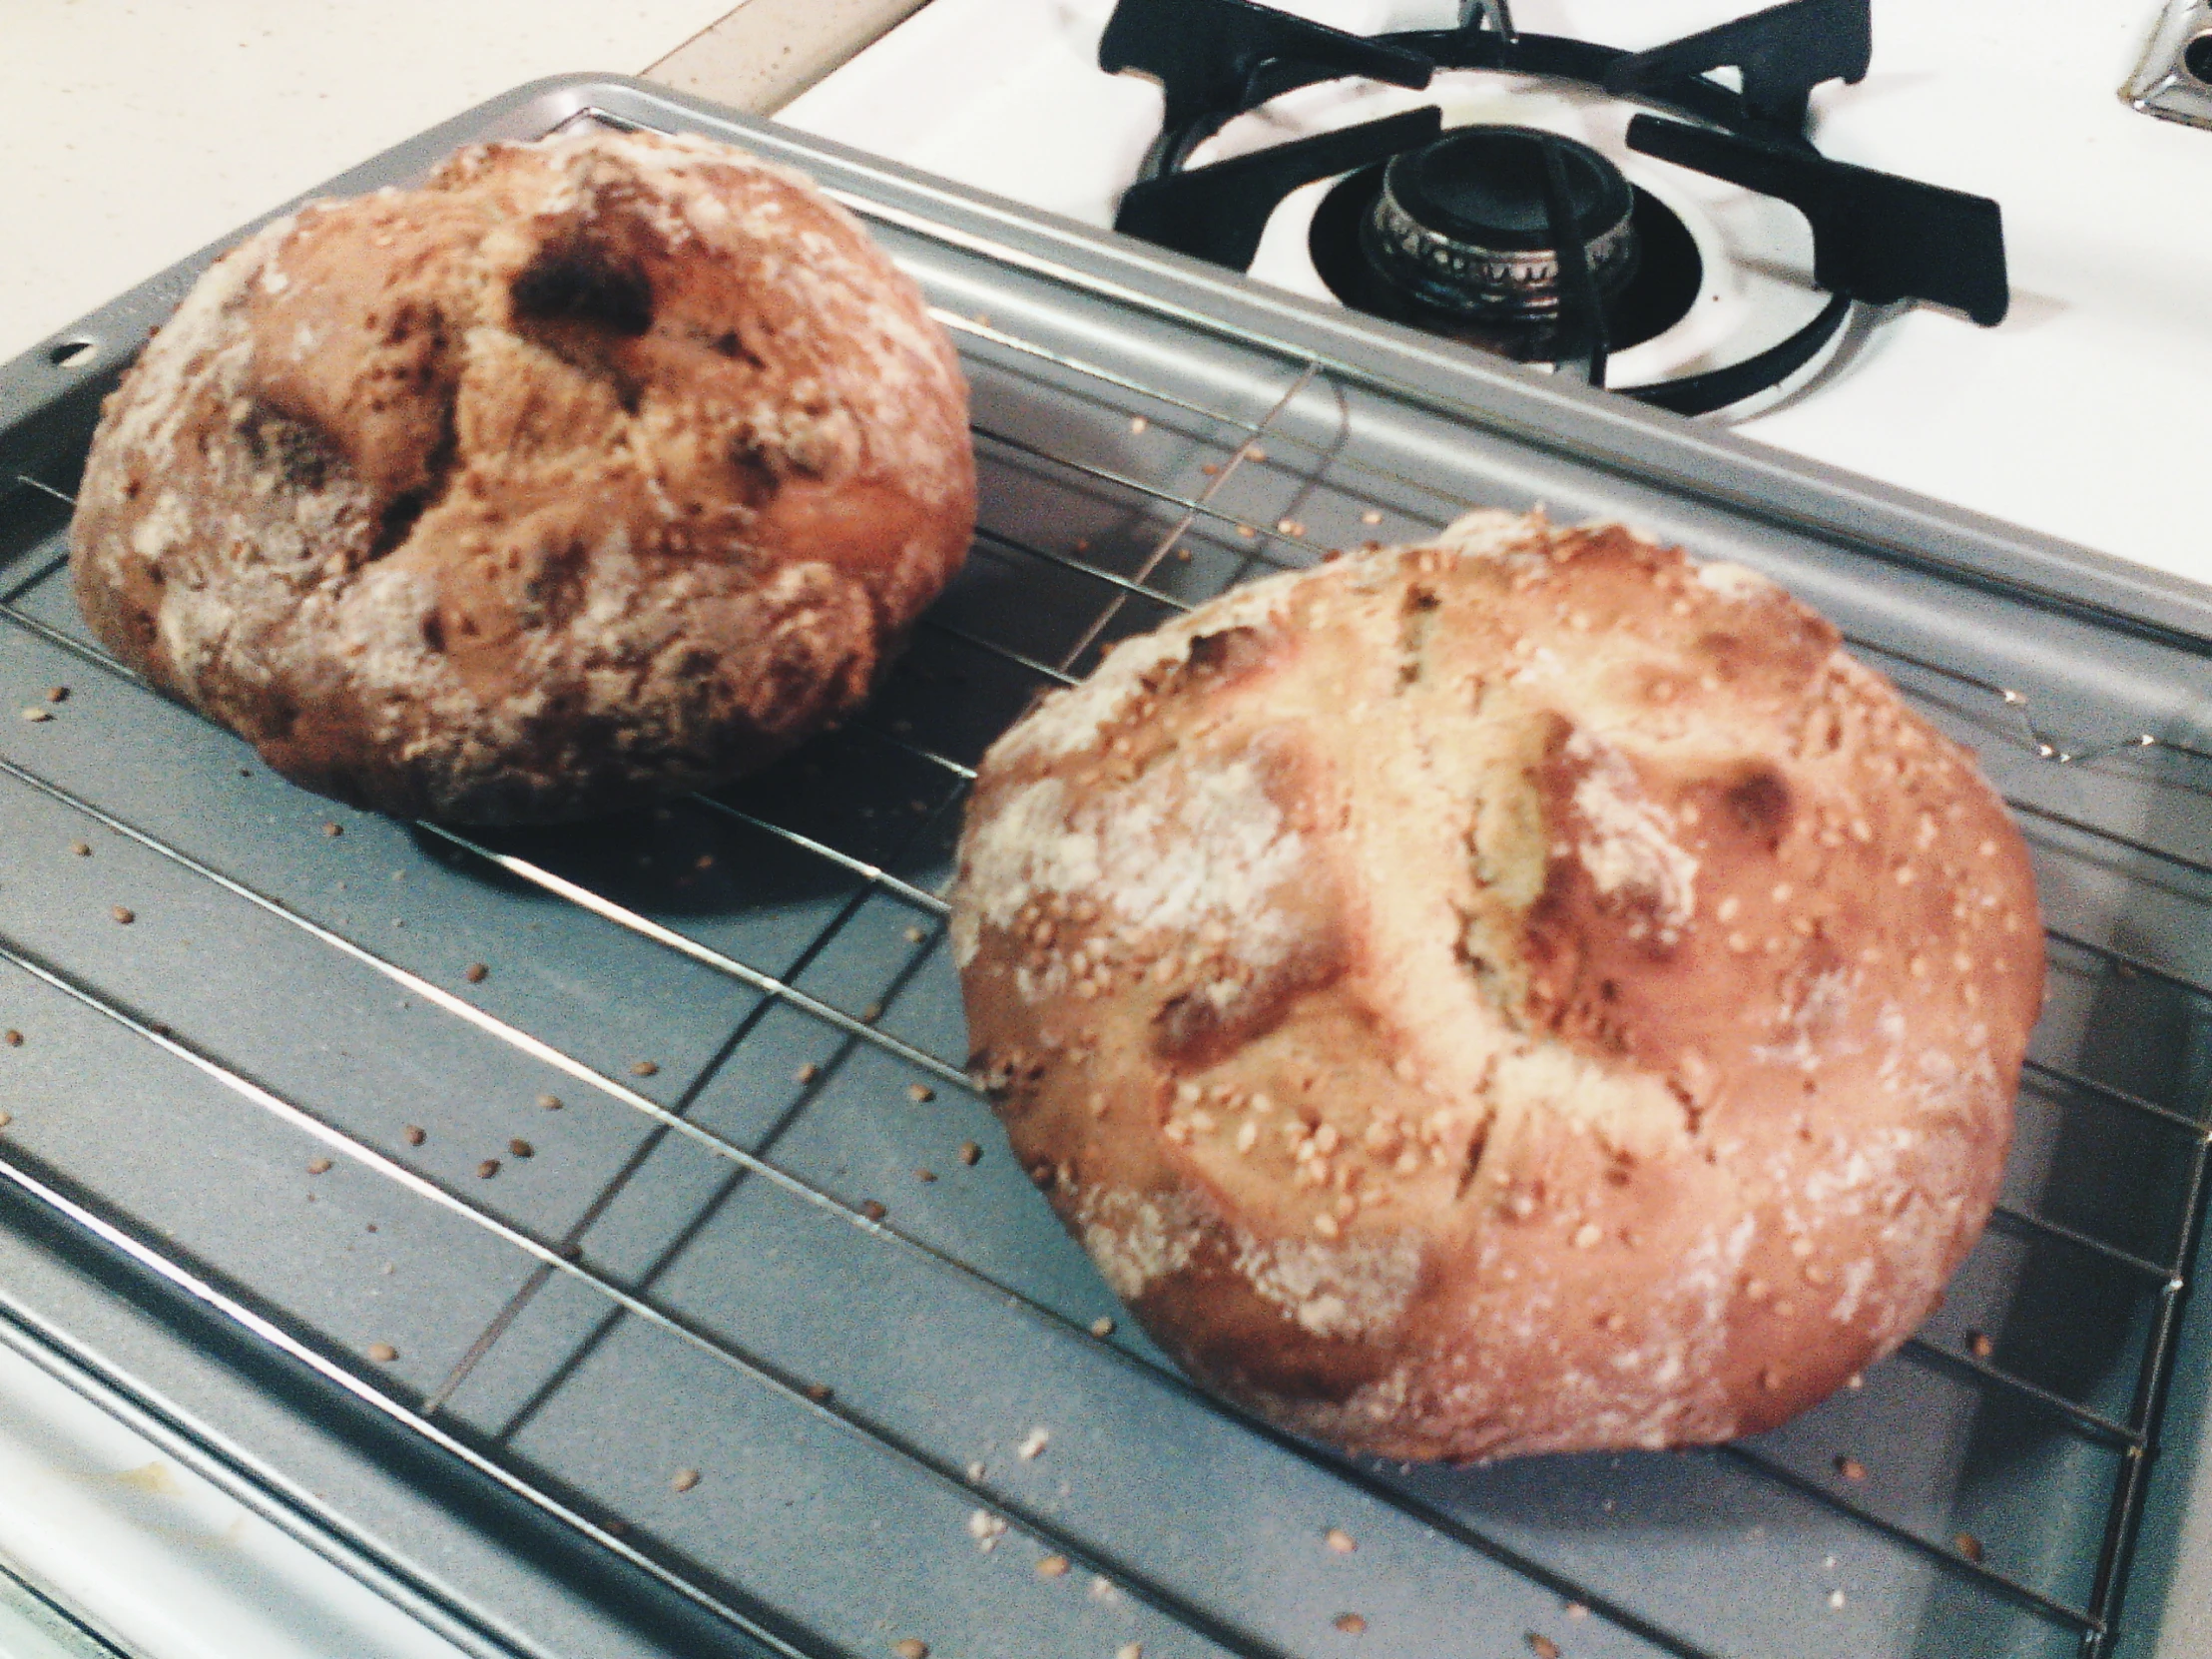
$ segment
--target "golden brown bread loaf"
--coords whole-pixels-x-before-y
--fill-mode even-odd
[[[2043,981],[2038,912],[2023,842],[1972,763],[1839,648],[1834,628],[1748,569],[1693,563],[1626,530],[1480,514],[1433,541],[1255,583],[1114,650],[1086,685],[1051,696],[986,756],[962,841],[953,923],[976,1069],[1025,1165],[1144,1326],[1199,1380],[1292,1429],[1388,1457],[1446,1458],[1712,1441],[1765,1429],[1819,1399],[1915,1329],[1985,1222],[2008,1146],[2013,1086]]]
[[[277,771],[310,788],[393,814],[493,823],[583,816],[755,768],[861,702],[914,617],[958,568],[973,524],[974,488],[964,380],[918,292],[845,214],[797,176],[705,140],[597,133],[461,151],[419,191],[313,204],[264,230],[209,271],[112,396],[86,470],[71,546],[79,601],[100,639],[159,686],[241,732]]]

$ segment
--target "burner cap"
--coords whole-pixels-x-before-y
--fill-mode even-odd
[[[1560,303],[1559,268],[1545,208],[1545,149],[1556,151],[1563,165],[1568,208],[1600,293],[1616,290],[1632,274],[1638,258],[1633,225],[1634,193],[1619,170],[1599,152],[1572,140],[1520,126],[1472,126],[1390,160],[1361,241],[1380,274],[1421,300],[1463,314],[1487,316],[1533,315],[1555,311]]]

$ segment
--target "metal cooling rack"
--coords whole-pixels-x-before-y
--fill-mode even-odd
[[[1158,262],[1082,263],[969,205],[965,219],[837,153],[617,83],[567,83],[483,111],[483,132],[534,133],[582,119],[718,131],[816,170],[925,284],[973,379],[984,516],[970,565],[863,720],[741,787],[578,831],[469,835],[346,813],[271,780],[238,743],[150,693],[88,638],[67,596],[68,449],[0,495],[0,685],[40,719],[0,724],[0,1021],[24,1041],[0,1052],[0,1182],[53,1250],[96,1254],[311,1380],[306,1388],[465,1468],[502,1503],[706,1614],[677,1652],[1143,1654],[2026,1655],[2113,1652],[2178,1357],[2212,1139],[2212,759],[2203,736],[2204,642],[1936,559],[1900,560],[1898,536],[1751,511],[1537,441],[1494,381],[1444,363],[1494,404],[1422,402],[1345,338],[1220,313]],[[1262,571],[1430,530],[1467,507],[1544,501],[1567,516],[1610,510],[1770,570],[1825,608],[1939,726],[1977,748],[2037,851],[2053,993],[2022,1090],[2020,1140],[1992,1228],[1927,1329],[1855,1388],[1763,1439],[1704,1453],[1536,1459],[1460,1471],[1353,1461],[1282,1436],[1197,1392],[1133,1330],[1021,1177],[969,1084],[940,891],[974,760],[1039,690],[1080,677],[1105,646]],[[497,1608],[379,1537],[374,1514],[299,1490],[290,1508],[382,1563],[494,1647],[569,1652],[526,1608]],[[449,132],[387,164],[401,178],[456,142]]]

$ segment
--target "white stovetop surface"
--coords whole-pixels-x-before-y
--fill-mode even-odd
[[[2212,528],[2199,502],[2212,390],[2212,134],[2136,115],[2117,96],[2152,25],[2155,0],[1876,0],[1874,69],[1859,87],[1828,86],[1816,96],[1817,139],[1828,156],[1994,198],[2003,210],[2014,304],[2004,324],[1986,331],[1957,316],[1917,307],[1876,330],[1829,384],[1741,422],[1746,435],[2107,552],[2212,584]],[[1104,225],[1159,121],[1159,93],[1147,82],[1098,72],[1095,45],[1112,0],[939,0],[781,113],[783,120],[1041,207]],[[1514,0],[1520,27],[1642,48],[1757,8],[1748,0]],[[1358,31],[1442,25],[1455,19],[1453,0],[1291,0],[1285,8]],[[958,99],[914,91],[958,85]]]

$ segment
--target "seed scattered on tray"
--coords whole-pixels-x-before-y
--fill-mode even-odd
[[[1835,1459],[1835,1468],[1842,1477],[1851,1481],[1865,1481],[1868,1472],[1864,1463],[1856,1457],[1842,1454]]]
[[[379,1342],[368,1345],[365,1356],[373,1363],[381,1365],[393,1363],[398,1357],[395,1349],[389,1344]]]
[[[1037,1561],[1035,1570],[1041,1576],[1049,1578],[1058,1578],[1066,1575],[1071,1565],[1066,1556],[1058,1554],[1048,1554]]]
[[[908,1085],[907,1092],[910,1099],[917,1104],[931,1102],[934,1098],[934,1091],[927,1085],[916,1083]]]
[[[1146,431],[1150,425],[1147,418],[1141,415],[1133,415],[1130,420],[1130,431],[1134,434],[1140,434]]]
[[[982,1509],[972,1511],[967,1522],[967,1530],[984,1553],[990,1552],[1007,1529],[1007,1522],[1002,1518]]]
[[[1137,1642],[1128,1642],[1117,1649],[1115,1659],[1143,1659],[1144,1650],[1141,1644]]]
[[[426,1132],[422,1127],[410,1124],[403,1127],[401,1136],[408,1145],[418,1147],[424,1144],[426,1137]]]
[[[696,1468],[685,1467],[675,1470],[670,1483],[674,1490],[681,1493],[690,1491],[700,1483],[701,1473]]]
[[[48,703],[59,704],[66,701],[71,693],[67,686],[55,686],[48,689],[45,695]]]
[[[308,1160],[305,1167],[307,1172],[311,1175],[320,1175],[328,1172],[332,1167],[332,1162],[328,1157],[316,1156]]]
[[[1116,1329],[1114,1320],[1110,1317],[1102,1316],[1093,1321],[1089,1328],[1093,1336],[1102,1339],[1110,1337]]]
[[[531,1143],[518,1137],[510,1139],[508,1146],[509,1153],[517,1158],[526,1159],[534,1156],[534,1148]]]
[[[1555,1642],[1540,1633],[1530,1632],[1525,1634],[1525,1643],[1536,1659],[1560,1659],[1561,1650]]]
[[[1369,525],[1378,525],[1382,523],[1383,515],[1380,511],[1370,510],[1362,513],[1362,523]]]
[[[1845,1590],[1838,1588],[1831,1591],[1827,1599],[1828,1606],[1832,1609],[1840,1610],[1846,1606],[1847,1600]]]
[[[978,1144],[972,1141],[962,1142],[957,1154],[961,1163],[966,1166],[973,1167],[980,1161],[981,1150]]]
[[[860,1018],[863,1023],[872,1024],[882,1016],[884,1006],[879,1002],[871,1002],[861,1011]]]
[[[22,710],[21,717],[26,723],[44,723],[50,721],[52,717],[48,711],[42,708],[34,707],[27,707]]]
[[[1993,1340],[1985,1333],[1978,1331],[1968,1333],[1966,1344],[1969,1352],[1974,1358],[1985,1360],[1993,1355],[1994,1345]]]
[[[1959,1554],[1974,1564],[1980,1564],[1984,1558],[1984,1549],[1979,1539],[1971,1533],[1961,1532],[1954,1536],[1953,1545]]]
[[[117,905],[111,908],[111,914],[114,920],[120,924],[127,925],[132,924],[136,919],[135,911],[125,906]]]
[[[1246,539],[1252,539],[1256,537],[1257,531],[1253,526],[1241,523],[1236,526],[1236,534],[1240,537]]]
[[[934,1183],[938,1178],[935,1172],[923,1167],[915,1170],[916,1179],[923,1183]]]
[[[1569,1602],[1564,1608],[1565,1616],[1571,1621],[1577,1621],[1587,1618],[1589,1610],[1584,1604],[1577,1602]]]
[[[660,1069],[656,1062],[649,1060],[640,1060],[632,1063],[629,1069],[633,1075],[643,1078],[656,1075]]]
[[[74,856],[87,857],[91,856],[93,850],[87,842],[80,840],[71,842],[69,850]]]
[[[909,924],[902,929],[902,935],[906,942],[917,945],[923,942],[926,936],[924,930],[916,925]]]
[[[476,1168],[476,1173],[479,1179],[489,1179],[497,1175],[501,1167],[499,1159],[488,1158],[481,1161]]]
[[[1330,1527],[1325,1535],[1325,1542],[1330,1549],[1338,1553],[1345,1554],[1353,1553],[1357,1548],[1357,1542],[1347,1531],[1338,1527]]]
[[[1015,1448],[1017,1457],[1024,1461],[1034,1460],[1045,1450],[1050,1438],[1049,1430],[1041,1425],[1032,1429]]]
[[[12,1114],[4,1110],[0,1110],[0,1130],[7,1127],[13,1123]]]
[[[7,1046],[14,1047],[23,1046],[25,1040],[22,1031],[10,1027],[4,1034],[4,1040]]]
[[[1336,1630],[1349,1635],[1361,1635],[1367,1630],[1367,1621],[1363,1616],[1355,1612],[1347,1612],[1339,1615],[1334,1622]]]
[[[563,1103],[559,1097],[550,1093],[540,1094],[537,1100],[537,1105],[542,1109],[555,1111],[563,1109]]]
[[[897,1659],[928,1659],[929,1648],[926,1643],[918,1639],[909,1637],[901,1639],[893,1644],[892,1651]]]
[[[1268,458],[1268,453],[1264,447],[1256,443],[1247,445],[1243,451],[1244,457],[1256,463],[1265,463]]]
[[[800,1065],[794,1075],[795,1081],[802,1085],[811,1084],[820,1074],[820,1067],[813,1062],[807,1062]]]
[[[880,1202],[870,1199],[860,1205],[860,1212],[867,1220],[878,1223],[884,1220],[888,1212]]]
[[[488,975],[489,970],[487,965],[481,962],[475,962],[468,965],[464,972],[465,979],[471,983],[481,983]]]

